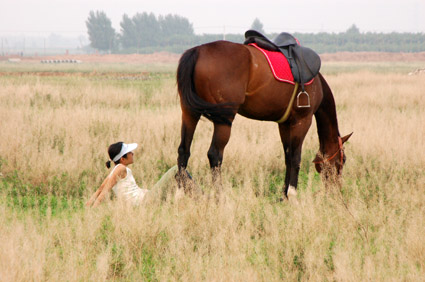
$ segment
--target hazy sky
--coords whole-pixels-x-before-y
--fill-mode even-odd
[[[425,32],[425,0],[322,0],[277,1],[273,0],[262,1],[240,0],[150,0],[146,1],[124,0],[115,1],[111,0],[0,0],[0,36],[11,35],[44,36],[55,33],[67,36],[87,35],[85,23],[90,10],[103,10],[111,20],[116,32],[120,31],[119,24],[124,13],[131,17],[138,12],[152,12],[156,15],[178,14],[187,18],[193,25],[195,33],[242,33],[250,27],[254,19],[258,18],[263,24],[266,32],[277,32],[281,31],[296,32],[337,32],[346,31],[353,23],[363,32],[371,31],[376,32]]]

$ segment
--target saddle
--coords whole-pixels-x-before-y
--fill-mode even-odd
[[[321,62],[319,55],[311,49],[300,45],[297,39],[290,34],[285,32],[280,33],[272,42],[262,34],[254,30],[248,30],[245,34],[245,40],[244,44],[256,43],[261,48],[271,51],[279,51],[287,58],[295,81],[299,83],[304,91],[304,84],[310,81],[320,72]]]

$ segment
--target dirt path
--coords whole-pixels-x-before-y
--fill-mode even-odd
[[[97,54],[85,55],[67,55],[47,56],[25,57],[20,57],[21,62],[39,62],[43,60],[78,60],[82,62],[117,63],[141,64],[158,63],[177,63],[180,57],[180,54],[169,53],[165,52],[158,52],[160,53],[146,54],[113,54],[101,55]],[[425,61],[425,52],[413,53],[399,53],[377,52],[340,52],[338,53],[325,53],[320,55],[324,63],[325,62],[338,62],[347,61],[360,62],[388,61],[393,62],[400,61],[404,62]],[[0,60],[6,60],[9,58],[0,57]]]
[[[83,62],[110,63],[123,63],[138,64],[161,63],[177,63],[181,55],[177,54],[164,52],[158,52],[160,53],[148,54],[110,54],[102,55],[98,54],[82,55],[66,55],[44,56],[23,57],[19,57],[21,62],[40,62],[43,60],[75,60]],[[0,57],[0,60],[6,60],[9,58]]]

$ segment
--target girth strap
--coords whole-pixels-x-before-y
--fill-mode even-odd
[[[285,122],[288,118],[293,105],[298,88],[299,84],[297,81],[296,83],[291,97],[287,108],[283,116],[278,120],[276,122],[280,124],[281,123]]]

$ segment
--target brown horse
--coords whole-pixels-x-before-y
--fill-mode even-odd
[[[202,115],[214,122],[214,130],[211,145],[208,151],[209,162],[213,173],[213,181],[219,181],[220,169],[222,163],[224,149],[230,137],[232,123],[237,113],[248,118],[267,121],[280,121],[289,106],[295,85],[277,81],[274,77],[266,59],[262,53],[254,47],[225,41],[216,41],[187,50],[180,59],[177,71],[177,82],[182,112],[181,142],[178,149],[179,180],[185,179],[188,160],[190,156],[190,148],[197,123]],[[296,190],[300,166],[302,145],[307,132],[312,122],[312,116],[315,115],[319,135],[320,149],[314,161],[317,171],[321,171],[323,164],[327,163],[336,168],[337,174],[341,173],[345,158],[342,144],[347,141],[351,134],[341,138],[339,133],[334,99],[331,90],[323,76],[319,73],[311,84],[304,86],[310,97],[310,107],[298,107],[294,102],[288,112],[289,116],[286,121],[278,123],[279,131],[285,154],[286,171],[284,193],[286,197],[296,195]]]

